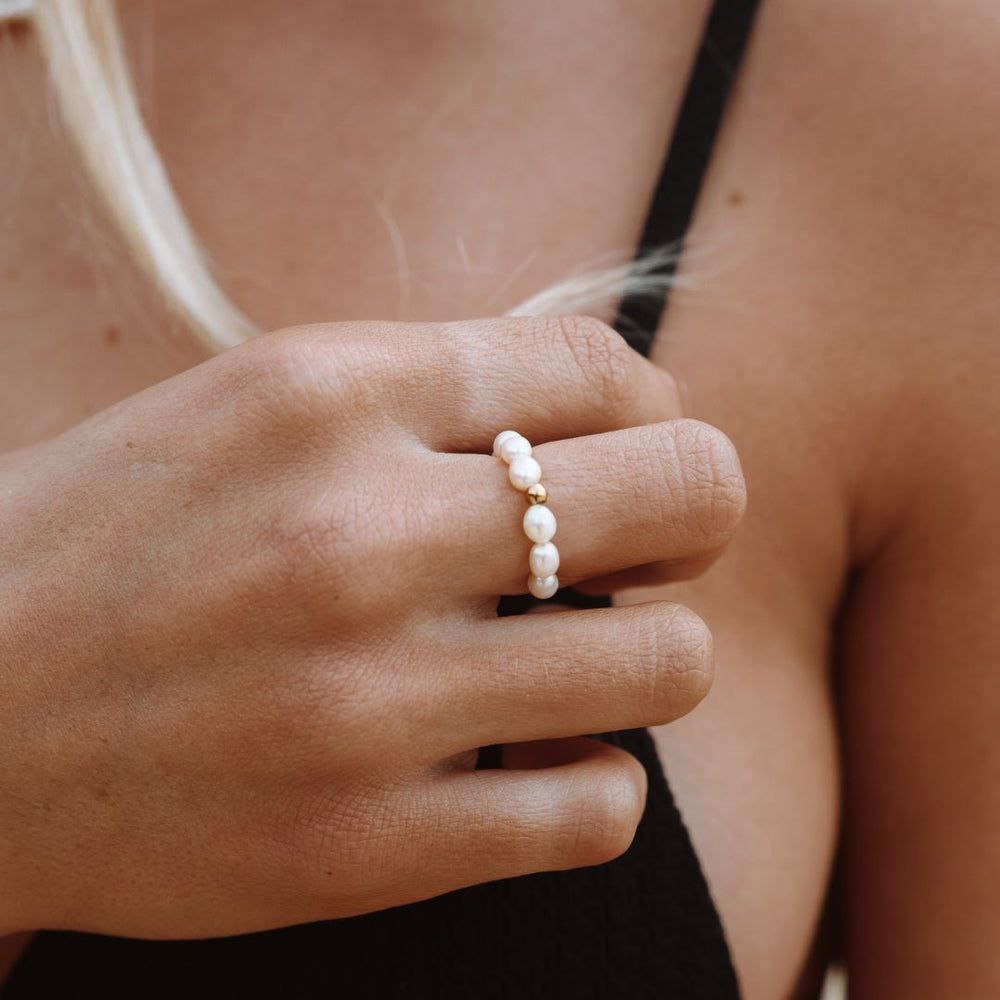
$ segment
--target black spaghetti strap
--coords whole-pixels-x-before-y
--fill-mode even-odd
[[[669,246],[681,251],[684,237],[689,227],[734,82],[747,45],[759,4],[758,0],[717,0],[709,16],[704,36],[690,79],[640,242],[639,254]],[[665,309],[667,297],[665,293],[659,296],[638,296],[626,298],[621,304],[615,326],[637,351],[648,354]],[[674,266],[672,262],[663,270],[668,276],[673,274]]]

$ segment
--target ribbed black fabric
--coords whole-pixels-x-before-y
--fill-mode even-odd
[[[367,916],[221,940],[194,942],[145,942],[74,933],[42,933],[36,937],[0,993],[1,1000],[134,1000],[247,998],[379,998],[601,1000],[646,997],[662,1000],[734,1000],[740,993],[720,923],[684,824],[675,806],[649,733],[638,730],[601,737],[628,749],[644,764],[649,780],[647,806],[632,848],[615,862],[590,869],[537,875],[470,888],[438,899]],[[728,93],[752,23],[756,0],[718,0],[714,7],[643,238],[645,248],[680,241],[688,225]],[[644,300],[623,303],[619,327],[644,354],[652,341],[665,302]],[[519,613],[527,601],[505,601],[500,613]],[[563,594],[567,602],[591,606],[596,599]]]
[[[639,253],[664,247],[675,247],[678,255],[692,218],[732,86],[748,42],[758,6],[758,0],[717,0],[712,9],[655,193],[640,242]],[[648,353],[666,304],[666,297],[640,296],[622,302],[616,325],[624,337],[641,353]],[[672,275],[673,264],[663,270]]]

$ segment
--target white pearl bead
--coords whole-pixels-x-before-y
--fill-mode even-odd
[[[510,463],[508,471],[509,480],[515,488],[522,491],[539,482],[541,477],[541,469],[539,463],[528,455],[519,455]]]
[[[503,430],[496,437],[493,444],[493,453],[496,457],[500,455],[500,449],[503,443],[510,438],[520,436],[517,431],[509,430]]]
[[[501,441],[498,454],[505,462],[510,463],[519,456],[530,456],[532,451],[532,447],[528,440],[519,434],[515,434]]]
[[[559,585],[558,578],[554,575],[550,575],[543,577],[533,575],[528,577],[528,589],[532,596],[542,600],[550,598],[557,592]]]
[[[546,505],[539,504],[528,507],[523,516],[523,527],[526,534],[534,543],[548,543],[555,535],[557,526],[555,516]]]
[[[529,568],[532,575],[543,578],[548,577],[556,573],[560,564],[560,556],[557,548],[551,541],[532,545],[529,555]]]

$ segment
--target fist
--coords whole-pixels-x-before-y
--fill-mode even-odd
[[[663,723],[688,712],[708,690],[712,666],[710,633],[691,611],[666,603],[498,619],[497,598],[525,591],[529,543],[520,526],[526,503],[491,450],[496,432],[513,426],[532,441],[558,522],[561,582],[682,576],[704,567],[727,543],[743,512],[744,486],[737,457],[723,433],[679,416],[673,382],[594,320],[523,319],[442,325],[347,324],[296,329],[267,336],[126,400],[51,442],[0,458],[0,932],[54,926],[150,938],[231,934],[389,907],[486,880],[602,862],[627,849],[644,804],[644,771],[629,754],[580,735]],[[504,744],[501,769],[475,770],[477,747]]]

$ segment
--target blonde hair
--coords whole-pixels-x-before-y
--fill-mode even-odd
[[[208,345],[217,350],[233,346],[255,335],[255,328],[212,278],[205,256],[191,229],[140,114],[125,55],[113,0],[36,0],[33,17],[48,65],[51,84],[67,131],[78,149],[94,185],[136,261],[161,290],[169,306]]]
[[[126,58],[113,0],[0,0],[0,16],[32,16],[47,63],[52,88],[66,131],[77,148],[94,187],[135,260],[160,291],[168,307],[212,350],[223,350],[247,340],[259,331],[231,300],[212,276],[209,263],[189,224],[140,113]],[[625,295],[660,294],[669,281],[662,271],[675,255],[665,249],[634,262],[575,275],[543,291],[507,312],[514,316],[578,313],[607,308]]]

